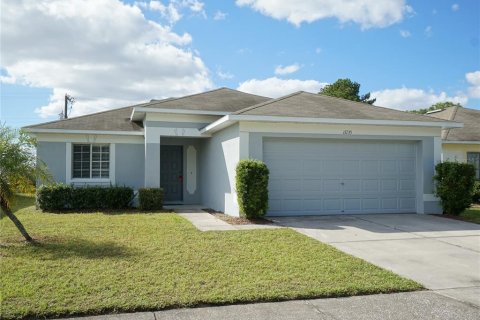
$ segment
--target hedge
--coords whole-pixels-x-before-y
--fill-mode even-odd
[[[472,201],[475,203],[480,203],[480,181],[476,181],[474,187],[473,196]]]
[[[257,160],[253,160],[241,160],[236,167],[236,188],[239,206],[241,215],[247,218],[258,218],[262,217],[266,214],[268,207],[268,192],[269,170],[264,162]]]
[[[164,192],[162,188],[140,188],[139,191],[139,209],[145,211],[155,210],[159,210],[163,209]]]
[[[130,207],[134,196],[133,189],[128,187],[119,187],[115,186],[105,187],[96,186],[76,187],[70,185],[58,184],[52,185],[44,185],[39,188],[37,192],[37,203],[40,209],[46,211],[88,210],[117,209],[124,209]]]
[[[471,205],[474,192],[475,176],[475,169],[473,164],[452,162],[444,162],[436,165],[436,174],[434,178],[436,185],[435,195],[440,198],[440,200],[444,213],[452,215],[458,215],[461,213]]]

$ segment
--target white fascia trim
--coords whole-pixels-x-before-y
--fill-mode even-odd
[[[387,120],[348,119],[322,118],[288,117],[272,116],[240,115],[227,115],[207,126],[200,131],[203,133],[210,131],[214,132],[238,121],[248,121],[271,122],[309,123],[328,124],[348,124],[371,125],[396,126],[415,126],[430,127],[453,128],[463,128],[463,123],[459,123],[447,121],[430,122],[428,121],[409,121]]]
[[[179,109],[174,109],[154,108],[138,107],[133,109],[130,119],[134,121],[142,120],[146,113],[156,113],[179,114],[202,115],[213,115],[222,116],[230,114],[230,112],[214,111],[199,110]]]
[[[209,133],[209,131],[215,132],[228,126],[229,126],[239,120],[232,120],[232,115],[227,115],[219,119],[208,125],[202,129],[200,131],[201,134]]]
[[[107,135],[128,135],[143,136],[145,132],[131,131],[115,131],[93,130],[80,130],[58,129],[50,129],[30,128],[26,128],[25,131],[31,133],[46,133],[79,134],[84,134]]]
[[[442,144],[480,144],[480,141],[454,141],[444,140],[443,139]]]

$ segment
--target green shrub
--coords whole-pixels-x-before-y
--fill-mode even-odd
[[[473,194],[472,201],[472,202],[476,203],[480,203],[480,181],[475,181]]]
[[[475,180],[475,169],[473,164],[452,162],[444,162],[436,165],[436,174],[434,178],[436,185],[435,195],[439,197],[444,213],[454,215],[458,215],[471,205]]]
[[[264,162],[257,160],[253,160],[241,160],[236,167],[236,188],[239,206],[241,215],[247,218],[257,218],[262,217],[266,214],[268,207],[268,190],[269,170]]]
[[[39,188],[37,192],[37,203],[40,209],[47,211],[83,210],[122,209],[128,208],[133,198],[133,188],[112,186],[108,187],[93,186],[79,187],[69,186],[62,184],[55,184],[53,185],[44,185]]]
[[[139,209],[145,211],[155,210],[159,210],[163,209],[164,192],[162,188],[140,188],[139,191]]]

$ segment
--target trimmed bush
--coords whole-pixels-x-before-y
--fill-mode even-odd
[[[140,188],[139,191],[139,209],[143,211],[159,210],[163,209],[164,192],[162,188]]]
[[[241,215],[247,218],[258,218],[262,217],[266,214],[268,207],[268,192],[269,170],[263,161],[248,159],[250,160],[241,160],[236,167],[236,188],[239,206]]]
[[[445,214],[458,215],[471,206],[475,180],[475,169],[473,164],[452,162],[444,162],[436,165],[436,174],[434,178],[436,185],[435,195],[440,198],[441,205]]]
[[[480,181],[475,181],[474,189],[473,194],[472,201],[475,203],[480,203]]]
[[[105,187],[96,186],[76,187],[60,184],[44,185],[39,188],[37,192],[37,203],[40,209],[44,211],[86,210],[119,209],[129,208],[133,197],[133,189],[128,187],[119,187],[115,186]]]

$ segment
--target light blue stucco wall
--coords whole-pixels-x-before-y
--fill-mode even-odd
[[[144,166],[145,148],[144,144],[115,143],[115,175],[116,185],[121,186],[127,186],[131,187],[135,190],[144,187]]]
[[[238,215],[238,211],[235,207],[236,200],[232,199],[236,196],[232,186],[232,178],[234,181],[234,167],[239,159],[239,146],[237,142],[239,138],[239,125],[234,125],[213,134],[211,138],[203,141],[203,149],[201,155],[200,184],[202,191],[202,203],[207,207],[233,215]]]
[[[66,142],[47,142],[39,141],[37,145],[37,161],[43,161],[46,165],[48,170],[56,182],[62,183],[66,182]]]

